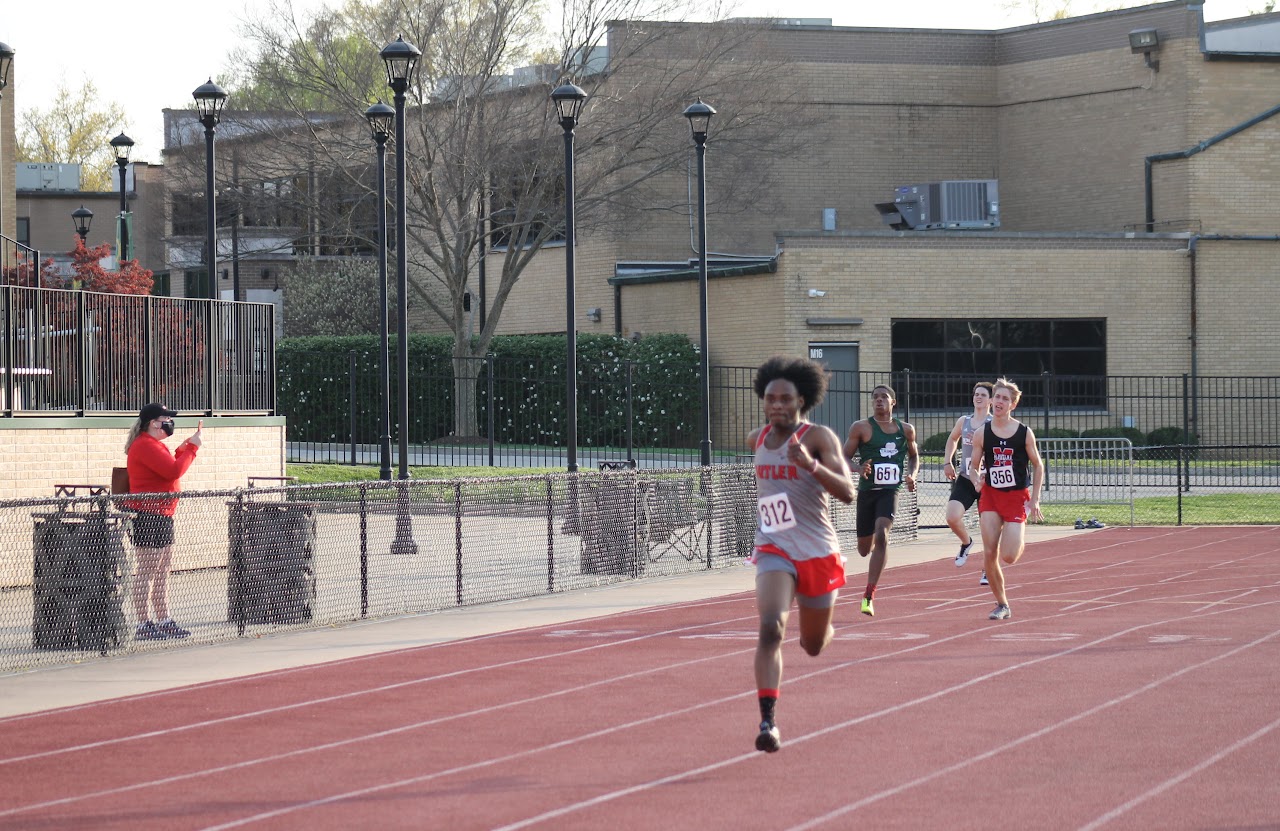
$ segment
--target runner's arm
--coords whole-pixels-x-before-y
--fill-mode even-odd
[[[802,442],[794,443],[789,450],[789,456],[794,463],[808,470],[832,496],[847,504],[853,502],[855,490],[849,469],[836,434],[826,426],[817,425],[806,433]]]
[[[907,442],[907,448],[908,458],[907,465],[909,469],[905,474],[905,482],[909,492],[916,492],[916,477],[919,470],[920,462],[915,429],[913,425],[903,422],[904,436]]]
[[[1026,437],[1026,448],[1030,464],[1032,468],[1032,484],[1027,517],[1033,521],[1043,521],[1044,519],[1040,506],[1040,498],[1044,477],[1044,470],[1043,463],[1033,431],[1028,426]]]
[[[964,418],[962,415],[956,422],[946,441],[943,454],[944,462],[944,474],[948,480],[954,480],[959,473],[954,464],[955,455],[962,431]]]
[[[972,452],[967,472],[968,477],[974,486],[975,490],[981,490],[984,483],[979,473],[984,457],[984,430],[977,430],[973,435],[971,442]]]

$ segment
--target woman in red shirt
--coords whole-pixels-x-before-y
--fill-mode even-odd
[[[137,564],[131,594],[138,622],[134,639],[143,640],[189,637],[190,632],[178,626],[170,616],[167,607],[167,581],[170,568],[177,498],[150,497],[122,500],[122,506],[136,512],[131,533],[136,552]],[[177,493],[180,489],[179,479],[193,464],[202,441],[202,420],[194,434],[183,442],[174,453],[162,442],[174,432],[173,418],[178,413],[152,402],[141,409],[139,419],[131,429],[125,446],[130,493],[145,494]],[[155,613],[154,623],[148,612],[149,602]]]

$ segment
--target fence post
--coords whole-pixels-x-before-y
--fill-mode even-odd
[[[13,332],[16,328],[12,319],[14,287],[6,285],[3,288],[4,299],[3,304],[4,326],[4,337],[3,341],[4,359],[3,367],[5,372],[2,382],[4,390],[5,411],[12,412],[14,399],[13,368],[16,362],[13,358],[12,349]],[[3,271],[0,269],[0,279],[3,279]]]
[[[85,292],[81,290],[75,292],[76,336],[78,373],[77,408],[81,416],[85,415],[87,409],[89,363],[86,345],[86,333],[87,315],[85,307]]]
[[[368,605],[368,583],[367,512],[367,484],[362,481],[359,485],[360,545],[360,616],[363,620],[367,615]]]
[[[144,402],[150,402],[154,400],[153,392],[154,380],[153,355],[154,299],[153,295],[146,295],[144,305],[144,318],[142,352],[144,372]]]
[[[214,305],[216,301],[211,299],[205,302],[206,311],[205,318],[206,331],[205,336],[205,345],[206,359],[205,363],[206,377],[205,391],[206,397],[205,405],[207,414],[212,416],[214,412],[215,398],[214,362],[215,334]],[[216,287],[216,276],[211,264],[208,271],[211,283]],[[212,252],[209,259],[213,258]]]
[[[349,430],[350,452],[350,464],[354,467],[357,463],[357,445],[356,432],[357,428],[356,409],[356,354],[353,350],[348,355],[349,399]]]
[[[237,626],[238,636],[243,636],[246,628],[246,617],[244,591],[244,572],[245,542],[247,518],[243,489],[237,489],[235,503],[232,514],[234,524],[230,567],[231,571],[230,581],[233,588],[231,607],[233,621]]]
[[[911,379],[911,372],[909,368],[903,371],[904,375],[903,392],[903,411],[901,419],[904,421],[910,421]]]
[[[1178,477],[1179,493],[1183,492],[1184,486],[1189,493],[1190,482],[1189,467],[1189,460],[1185,459],[1182,449],[1189,439],[1190,433],[1190,387],[1188,374],[1184,373],[1182,379],[1183,427],[1183,432],[1179,442],[1178,467]],[[1183,477],[1183,464],[1187,464],[1185,481]],[[1181,519],[1181,505],[1179,501],[1179,524]]]
[[[490,352],[485,357],[487,372],[487,382],[486,386],[487,396],[487,406],[488,463],[490,467],[495,466],[495,411],[496,407],[495,400],[495,382],[494,378],[495,366],[495,355]],[[483,305],[480,311],[483,315]]]
[[[1048,432],[1050,428],[1051,393],[1050,394],[1051,378],[1049,371],[1045,370],[1041,374],[1043,389],[1044,402],[1043,415],[1043,425],[1044,437],[1048,438]]]
[[[1184,446],[1180,443],[1177,449],[1178,453],[1177,466],[1177,525],[1181,527],[1183,516],[1183,483],[1182,479]]]
[[[554,592],[555,583],[554,574],[554,502],[551,476],[547,475],[545,479],[546,486],[547,530],[547,590],[549,594]]]
[[[627,461],[634,466],[633,423],[633,361],[626,360],[626,387],[625,408]]]
[[[454,486],[455,508],[455,568],[456,590],[456,604],[462,606],[464,601],[463,588],[463,544],[462,521],[462,482],[455,481]]]

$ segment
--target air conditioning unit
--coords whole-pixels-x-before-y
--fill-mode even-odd
[[[875,204],[883,221],[896,230],[977,229],[994,229],[1000,227],[999,213],[998,180],[951,180],[939,182],[902,186],[895,189],[894,201]]]

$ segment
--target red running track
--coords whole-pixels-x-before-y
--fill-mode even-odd
[[[957,571],[948,560],[892,569],[877,598],[877,618],[862,617],[852,601],[839,604],[837,639],[823,656],[808,659],[791,640],[778,715],[784,749],[769,756],[752,750],[758,717],[750,668],[756,628],[752,596],[740,595],[382,654],[0,720],[0,829],[699,829],[1255,829],[1280,827],[1276,769],[1280,756],[1280,535],[1275,527],[1219,529],[1113,529],[1032,545],[1009,574],[1012,621],[987,621],[993,601],[972,568]]]

